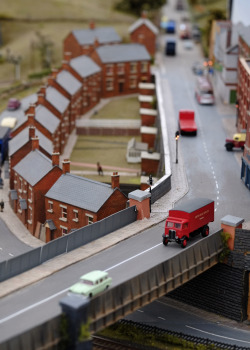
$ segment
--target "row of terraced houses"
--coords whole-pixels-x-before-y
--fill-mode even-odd
[[[25,112],[25,117],[20,120],[12,132],[12,138],[9,143],[10,189],[10,203],[17,216],[33,235],[46,242],[67,234],[74,230],[102,219],[126,207],[127,198],[119,188],[119,175],[115,172],[111,178],[111,185],[90,180],[70,173],[70,160],[64,159],[60,168],[59,160],[71,133],[75,129],[76,120],[97,105],[101,98],[105,98],[134,93],[138,93],[139,82],[151,82],[150,64],[155,52],[155,42],[158,30],[147,18],[142,17],[130,27],[131,44],[123,44],[119,36],[113,28],[96,28],[93,22],[88,29],[74,30],[64,39],[64,58],[60,69],[54,69],[45,86],[41,87],[37,94],[31,98],[29,106]]]

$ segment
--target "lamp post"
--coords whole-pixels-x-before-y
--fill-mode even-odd
[[[178,162],[178,143],[179,135],[179,131],[176,131],[175,135],[176,143],[176,165]]]

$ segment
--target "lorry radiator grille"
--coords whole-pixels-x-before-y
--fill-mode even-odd
[[[171,239],[175,239],[176,233],[176,231],[174,230],[169,230],[169,238]]]

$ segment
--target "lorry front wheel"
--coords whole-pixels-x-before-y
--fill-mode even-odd
[[[163,240],[163,245],[166,246],[167,246],[168,242],[168,238],[164,237]]]
[[[226,150],[228,151],[232,151],[233,149],[233,144],[229,143],[227,144],[226,145]]]
[[[207,237],[209,234],[209,227],[206,225],[205,225],[202,230],[202,237]]]
[[[181,247],[184,248],[187,246],[187,240],[188,239],[184,238],[181,243]]]

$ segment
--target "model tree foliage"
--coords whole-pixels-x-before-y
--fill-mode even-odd
[[[136,16],[140,16],[143,11],[148,11],[155,10],[163,6],[166,2],[166,0],[121,0],[116,4],[115,9],[123,12],[127,12],[135,14]]]

